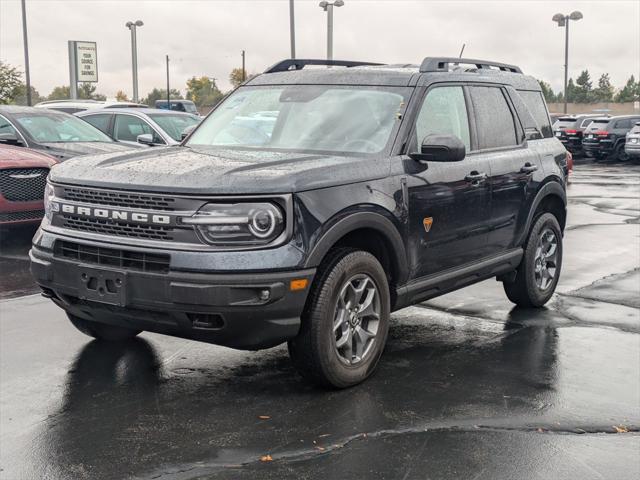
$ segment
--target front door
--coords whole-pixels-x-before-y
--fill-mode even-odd
[[[490,212],[490,165],[487,158],[469,154],[460,162],[430,162],[422,164],[410,159],[404,159],[407,185],[409,216],[409,251],[413,279],[426,276],[470,263],[486,256],[488,224]],[[446,85],[430,88],[423,101],[410,142],[409,151],[417,151],[424,137],[432,133],[456,135],[464,143],[468,152],[471,148],[471,139],[467,103],[462,85]]]

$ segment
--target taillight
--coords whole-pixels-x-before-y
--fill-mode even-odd
[[[573,159],[571,152],[567,151],[566,160],[568,171],[568,173],[571,173],[573,169],[574,164]]]
[[[577,132],[577,130],[573,129],[569,129],[565,130],[565,133],[568,134],[576,134]]]

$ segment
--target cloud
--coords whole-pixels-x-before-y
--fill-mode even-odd
[[[557,90],[562,86],[564,56],[564,32],[550,20],[554,13],[581,9],[585,19],[571,24],[570,75],[574,77],[587,67],[596,81],[600,73],[609,72],[615,86],[622,86],[631,73],[640,77],[640,1],[460,1],[346,0],[344,7],[335,9],[334,57],[398,63],[419,63],[424,56],[443,55],[457,56],[464,42],[466,56],[519,64],[525,72],[546,80]],[[247,70],[257,73],[279,60],[289,56],[288,0],[178,1],[27,0],[32,83],[44,95],[55,86],[68,83],[67,40],[90,40],[98,42],[99,91],[111,96],[121,89],[131,94],[131,58],[129,30],[124,26],[127,20],[142,19],[146,24],[139,29],[138,47],[140,94],[144,95],[153,88],[165,86],[165,54],[170,56],[172,87],[184,90],[188,77],[205,75],[216,78],[222,89],[229,89],[228,75],[232,68],[240,66],[242,49],[247,51]],[[315,0],[296,0],[297,53],[299,57],[324,57],[326,52],[326,15]],[[20,4],[19,0],[0,0],[0,59],[22,68],[23,62]]]

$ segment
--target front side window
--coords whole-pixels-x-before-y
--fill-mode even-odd
[[[411,90],[407,88],[360,86],[356,87],[324,85],[288,85],[273,87],[241,87],[232,94],[204,120],[202,124],[190,137],[187,146],[213,146],[229,148],[251,148],[263,150],[352,154],[370,154],[380,152],[390,144],[392,131],[401,118],[400,114]]]
[[[79,118],[63,113],[56,113],[52,111],[44,111],[40,112],[18,113],[14,115],[15,119],[26,132],[32,138],[37,142],[46,143],[83,142],[113,142],[110,138],[102,132]]]
[[[497,87],[471,86],[470,88],[477,128],[478,140],[478,146],[480,150],[487,149],[514,146],[518,145],[514,120],[511,110],[501,89]]]
[[[137,142],[137,136],[144,134],[151,134],[154,143],[164,143],[164,142],[148,123],[141,119],[135,116],[118,114],[116,116],[114,128],[114,135],[117,141],[124,141]]]
[[[149,114],[149,117],[158,124],[163,131],[173,139],[177,141],[181,141],[183,132],[188,128],[199,123],[200,118],[189,114],[182,115],[176,114]]]
[[[470,143],[469,124],[464,93],[461,86],[447,86],[434,88],[428,92],[417,118],[414,151],[419,151],[419,147],[425,137],[430,134],[448,134],[453,135],[460,139],[468,151],[470,150]]]

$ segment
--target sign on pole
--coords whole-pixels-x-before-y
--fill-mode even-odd
[[[68,41],[69,53],[70,85],[71,99],[77,99],[77,82],[98,82],[97,50],[97,46],[96,42],[78,41]]]

